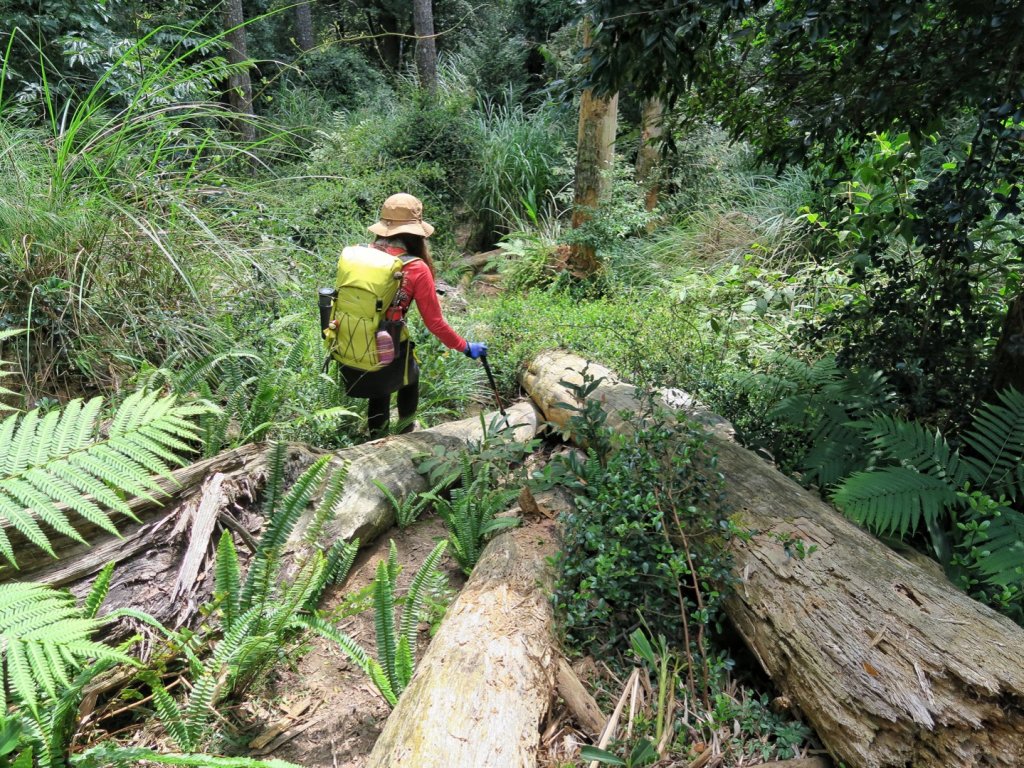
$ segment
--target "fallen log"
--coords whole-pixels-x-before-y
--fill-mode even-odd
[[[171,628],[195,623],[199,606],[211,596],[213,556],[221,528],[229,529],[241,540],[242,551],[250,550],[264,522],[256,506],[265,482],[267,445],[254,443],[174,471],[172,480],[160,480],[165,494],[155,501],[135,499],[128,504],[139,520],[118,519],[119,538],[81,521],[80,533],[93,543],[85,544],[57,536],[53,540],[58,560],[31,547],[23,547],[22,570],[4,570],[1,580],[31,581],[69,588],[78,597],[86,593],[96,572],[110,561],[117,564],[103,608],[105,613],[125,607],[144,611]],[[455,452],[484,437],[480,416],[405,435],[390,437],[335,452],[332,464],[349,469],[345,491],[335,510],[334,520],[323,530],[321,547],[358,536],[365,545],[394,524],[394,514],[387,499],[373,481],[378,479],[397,497],[426,488],[426,481],[416,470],[416,458],[442,444]],[[518,440],[533,437],[540,423],[533,405],[524,403],[508,409],[508,419]],[[295,443],[288,448],[286,476],[295,477],[322,453]],[[289,552],[297,557],[310,547],[301,539],[316,504],[294,533]]]
[[[486,766],[490,768],[531,768],[536,765],[540,739],[540,727],[554,689],[558,660],[553,613],[548,597],[552,576],[549,558],[556,553],[552,521],[541,521],[526,528],[514,529],[498,536],[487,545],[467,584],[450,608],[369,756],[363,768],[448,768],[452,766]]]
[[[333,518],[324,528],[318,543],[327,547],[339,540],[351,540],[358,537],[365,545],[395,524],[394,509],[374,481],[380,482],[398,499],[429,489],[426,478],[417,471],[418,458],[440,446],[455,453],[484,438],[484,429],[509,427],[511,439],[523,441],[533,438],[540,427],[541,419],[532,403],[522,402],[509,407],[505,418],[492,414],[445,423],[429,429],[369,442],[336,452],[331,462],[335,468],[347,468],[347,478],[342,496],[336,507]],[[303,536],[313,518],[313,509],[296,526],[289,545],[292,551],[299,551],[304,547]]]
[[[741,524],[757,533],[747,541],[733,539],[734,570],[738,583],[725,607],[730,619],[776,685],[809,722],[832,755],[853,768],[980,766],[1024,766],[1024,629],[955,589],[949,582],[903,558],[843,518],[831,506],[728,438],[728,425],[705,411],[696,415],[711,426],[709,441],[725,481],[727,502]],[[523,376],[523,385],[549,420],[565,426],[572,413],[554,406],[573,401],[562,379],[579,384],[586,360],[560,351],[536,357]],[[608,405],[611,425],[627,430],[629,423],[614,412],[623,408],[636,413],[636,391],[605,368],[590,363],[590,373],[607,379],[591,394]],[[801,559],[788,556],[784,542],[797,538],[816,551]]]

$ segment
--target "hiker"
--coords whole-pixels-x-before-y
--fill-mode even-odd
[[[476,360],[487,353],[487,344],[467,341],[449,326],[443,317],[434,282],[434,266],[427,241],[435,228],[422,219],[422,202],[412,195],[400,193],[391,196],[383,204],[378,221],[368,228],[377,238],[369,247],[400,262],[384,260],[385,287],[389,268],[395,278],[389,292],[378,291],[376,306],[379,315],[383,304],[382,320],[377,315],[367,323],[376,337],[377,343],[357,341],[355,347],[362,343],[363,351],[352,353],[350,339],[343,339],[350,324],[335,309],[328,336],[348,396],[368,399],[367,420],[371,439],[388,434],[391,394],[396,391],[400,433],[412,431],[419,398],[419,367],[404,319],[411,304],[415,302],[426,327],[446,346]],[[344,250],[339,265],[339,286],[344,283],[343,273],[346,258],[380,263],[380,257],[364,248],[351,247]],[[372,285],[372,278],[363,281]]]

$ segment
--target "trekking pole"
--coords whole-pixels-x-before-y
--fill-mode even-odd
[[[499,396],[497,386],[487,359],[486,352],[480,356],[482,362],[491,387],[493,391],[498,406],[499,412],[503,417],[508,417]]]

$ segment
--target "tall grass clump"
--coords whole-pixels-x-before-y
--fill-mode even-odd
[[[159,29],[128,45],[88,90],[74,91],[64,100],[44,77],[35,102],[5,100],[0,89],[0,232],[0,277],[8,287],[0,301],[0,323],[29,329],[18,355],[25,388],[29,393],[114,385],[143,360],[157,361],[184,346],[198,354],[211,353],[222,338],[215,321],[237,289],[258,283],[263,296],[271,293],[270,266],[247,246],[252,234],[232,217],[245,205],[232,192],[251,171],[256,145],[244,144],[228,128],[237,116],[218,103],[219,85],[234,68],[217,54],[217,37],[187,50],[179,42],[162,49]],[[257,140],[257,145],[278,140],[271,132]]]
[[[513,104],[510,99],[483,101],[475,116],[482,139],[476,173],[472,177],[468,192],[467,205],[477,221],[482,245],[491,247],[500,235],[558,217],[557,195],[571,180],[571,166],[567,159],[570,135],[563,110],[548,102],[529,111],[520,104]]]

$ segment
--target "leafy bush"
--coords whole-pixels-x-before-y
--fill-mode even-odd
[[[303,85],[315,89],[322,97],[331,110],[350,110],[361,107],[385,94],[387,90],[384,78],[368,61],[358,47],[336,44],[326,48],[318,48],[303,55],[299,63],[304,74]]]
[[[720,478],[702,432],[675,416],[647,411],[631,421],[636,427],[627,434],[617,434],[605,425],[603,406],[590,396],[597,383],[584,371],[584,384],[574,388],[575,406],[569,429],[588,445],[587,460],[581,465],[570,459],[575,474],[576,508],[562,516],[563,547],[554,599],[571,645],[599,655],[628,648],[630,635],[643,621],[651,635],[663,635],[692,661],[687,666],[687,683],[691,700],[706,699],[712,676],[707,632],[718,621],[723,593],[729,582],[729,559],[723,547],[723,537],[729,530],[720,501]]]

